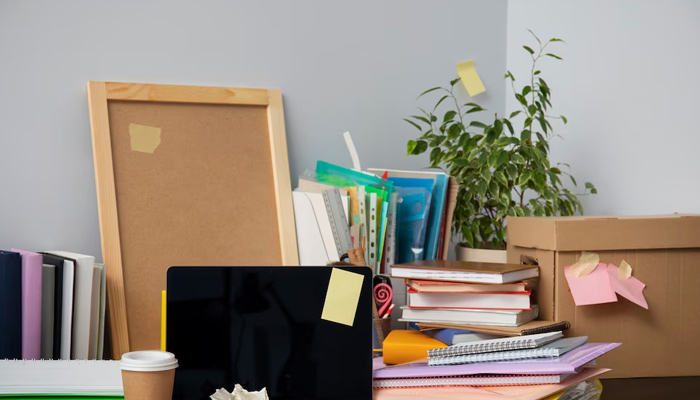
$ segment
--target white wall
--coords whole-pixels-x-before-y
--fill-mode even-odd
[[[427,158],[405,156],[405,142],[414,136],[413,128],[400,120],[417,109],[416,95],[431,86],[446,84],[456,76],[455,64],[473,58],[488,90],[476,99],[492,110],[502,112],[504,105],[504,85],[506,26],[506,2],[485,0],[428,2],[418,0],[296,1],[20,1],[0,0],[0,243],[0,248],[12,246],[34,250],[61,248],[101,255],[85,82],[95,80],[245,87],[280,88],[283,92],[292,181],[305,169],[314,169],[317,158],[349,166],[350,162],[341,134],[350,129],[364,167],[420,168],[427,165]]]
[[[560,37],[567,42],[558,52],[566,61],[547,60],[543,67],[543,77],[553,89],[554,115],[565,114],[570,123],[558,131],[566,140],[553,140],[552,160],[570,163],[572,172],[580,184],[588,179],[598,187],[599,195],[583,198],[586,214],[621,215],[700,212],[700,170],[698,116],[700,108],[700,44],[700,2],[691,0],[657,1],[603,1],[510,0],[508,6],[508,35],[507,66],[517,77],[527,75],[530,67],[528,55],[522,48],[523,44],[536,44],[525,28],[530,28],[542,38]],[[516,104],[509,90],[506,96],[506,110],[515,110]]]

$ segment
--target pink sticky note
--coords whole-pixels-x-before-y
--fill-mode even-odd
[[[601,263],[588,275],[578,278],[569,274],[570,265],[565,267],[565,275],[575,303],[577,306],[606,303],[617,302],[617,297],[611,285],[606,264]]]
[[[616,293],[626,298],[636,304],[646,309],[649,308],[646,300],[643,294],[643,289],[645,288],[645,284],[640,281],[635,277],[631,276],[625,280],[620,280],[618,277],[618,266],[609,263],[607,270],[611,286]]]

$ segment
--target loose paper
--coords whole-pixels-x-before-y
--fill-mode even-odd
[[[129,126],[130,144],[133,151],[148,153],[152,154],[161,142],[160,135],[161,137],[161,128],[131,123]]]
[[[645,288],[645,284],[640,281],[636,278],[631,276],[624,280],[620,280],[618,277],[620,273],[617,266],[611,264],[606,268],[609,276],[609,280],[614,291],[618,294],[626,298],[636,304],[646,309],[649,309],[647,302],[643,294],[643,289]]]
[[[571,266],[571,272],[572,276],[579,278],[585,276],[589,274],[599,265],[600,261],[599,255],[596,253],[586,252],[584,251],[579,259],[575,264]]]
[[[624,260],[623,260],[620,265],[618,271],[618,279],[620,280],[624,280],[628,279],[631,275],[632,269],[630,265]]]
[[[321,318],[321,319],[346,325],[353,326],[356,312],[364,277],[363,275],[336,268],[333,268],[331,274]]]
[[[254,392],[250,392],[244,389],[240,384],[236,384],[232,393],[230,393],[224,388],[218,389],[214,394],[210,396],[210,399],[215,400],[270,400],[265,387],[262,390]]]
[[[575,266],[569,266],[565,267],[565,275],[575,303],[577,306],[615,302],[617,301],[617,297],[611,285],[606,264],[600,263],[588,275],[580,277],[576,277],[571,273]]]
[[[473,97],[477,95],[486,91],[486,90],[477,72],[473,61],[468,61],[457,65],[457,71],[459,76],[469,95]]]

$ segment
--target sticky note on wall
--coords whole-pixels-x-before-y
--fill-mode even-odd
[[[474,96],[481,93],[485,92],[486,90],[477,72],[473,61],[468,61],[457,65],[457,71],[460,78],[470,96]]]
[[[351,326],[353,325],[362,287],[364,276],[360,274],[355,273],[336,268],[332,268],[330,279],[328,286],[321,319]]]
[[[161,142],[161,128],[131,123],[129,127],[130,144],[133,151],[143,152],[152,154]]]

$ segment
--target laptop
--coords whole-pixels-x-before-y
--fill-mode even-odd
[[[251,392],[266,388],[271,400],[323,399],[336,400],[372,399],[372,334],[371,291],[372,277],[370,268],[349,266],[324,267],[170,267],[167,273],[167,308],[166,349],[177,357],[180,365],[176,371],[173,399],[208,399],[219,387],[231,391],[237,382]],[[335,267],[362,276],[361,290],[352,326],[321,319],[331,274]]]

